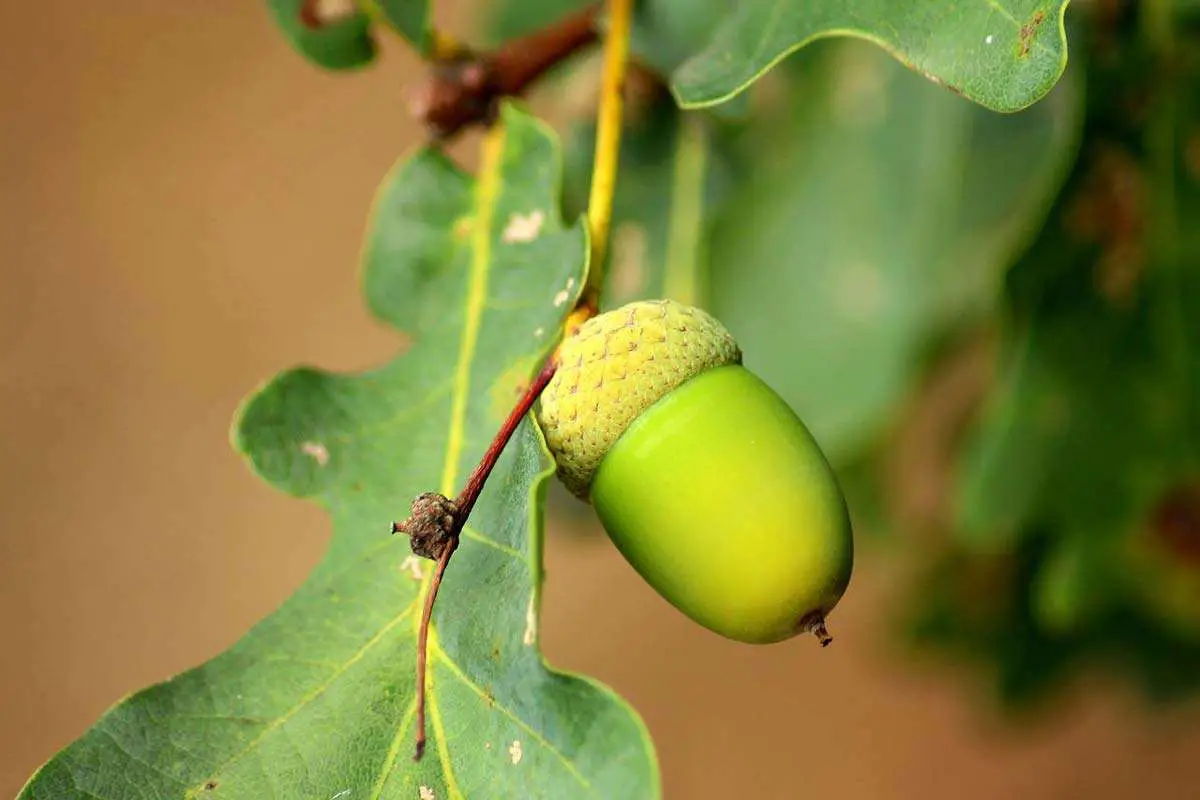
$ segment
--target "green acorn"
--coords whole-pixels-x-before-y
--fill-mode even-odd
[[[668,300],[635,302],[586,321],[559,349],[559,369],[543,394],[538,417],[563,482],[577,496],[592,503],[606,531],[632,566],[666,599],[698,623],[728,638],[751,643],[777,642],[808,630],[828,642],[823,622],[845,590],[851,574],[853,546],[847,507],[833,472],[813,437],[786,403],[760,379],[741,365],[741,352],[729,332],[706,312]]]

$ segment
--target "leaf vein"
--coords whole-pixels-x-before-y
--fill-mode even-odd
[[[464,797],[456,781],[450,762],[447,742],[435,693],[431,691],[428,700],[431,719],[435,733],[436,745],[439,761],[442,766],[447,790],[452,800],[460,799]],[[431,646],[431,656],[434,650]]]
[[[473,529],[469,527],[464,527],[462,534],[467,538],[479,542],[508,555],[523,564],[527,561],[526,557],[517,550]]]
[[[385,625],[324,681],[307,694],[294,706],[271,723],[242,749],[227,759],[211,772],[211,776],[216,776],[257,748],[267,735],[278,729],[296,714],[320,696],[342,675],[352,666],[363,658],[368,651],[379,642],[395,627],[407,618],[416,606],[414,602],[408,604],[404,609]],[[186,792],[185,797],[192,798],[202,791],[211,777]]]
[[[466,675],[461,669],[440,647],[436,652],[438,659],[466,686],[491,706],[497,709],[533,738],[538,744],[548,750],[562,763],[565,768],[585,789],[591,789],[590,783],[567,757],[550,743],[545,737],[522,720],[518,716],[485,692]]]
[[[415,713],[417,696],[414,691],[414,695],[402,717],[385,758],[380,774],[372,791],[371,800],[378,800],[382,794],[384,787],[394,768],[397,757],[409,725]]]

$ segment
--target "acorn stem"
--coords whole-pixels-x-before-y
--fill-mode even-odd
[[[619,156],[624,105],[624,85],[629,53],[633,0],[607,0],[608,28],[604,44],[604,59],[597,116],[597,130],[587,214],[591,246],[591,256],[587,280],[578,307],[590,309],[593,314],[599,309],[599,298],[603,287]]]

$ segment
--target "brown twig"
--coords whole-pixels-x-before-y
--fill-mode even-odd
[[[492,52],[474,53],[464,49],[433,61],[431,78],[416,91],[411,104],[412,113],[425,124],[435,139],[445,141],[471,125],[489,123],[494,117],[498,102],[503,97],[520,95],[551,68],[597,40],[598,6],[589,6],[529,34],[509,41]]]
[[[426,694],[429,632],[433,608],[448,564],[459,543],[461,532],[487,480],[508,443],[557,370],[557,359],[552,356],[524,392],[502,425],[479,463],[471,474],[463,490],[453,501],[438,493],[424,493],[413,501],[410,517],[403,522],[392,524],[392,533],[404,533],[410,536],[413,552],[419,556],[437,561],[425,600],[418,634],[417,657],[416,738],[414,760],[420,760],[424,752],[426,740]]]
[[[428,637],[432,612],[448,564],[459,543],[459,536],[455,535],[451,538],[437,562],[423,610],[419,632],[417,655],[417,680],[416,719],[417,731],[415,744],[414,761],[419,761],[423,756],[426,744],[426,684],[428,649]]]

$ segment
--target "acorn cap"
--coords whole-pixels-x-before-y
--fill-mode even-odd
[[[549,447],[557,462],[560,479],[575,494],[586,501],[593,477],[602,460],[632,422],[664,396],[698,374],[715,367],[741,363],[741,353],[731,334],[720,322],[702,310],[669,300],[638,301],[588,320],[560,345],[558,370],[542,395],[538,418]]]

